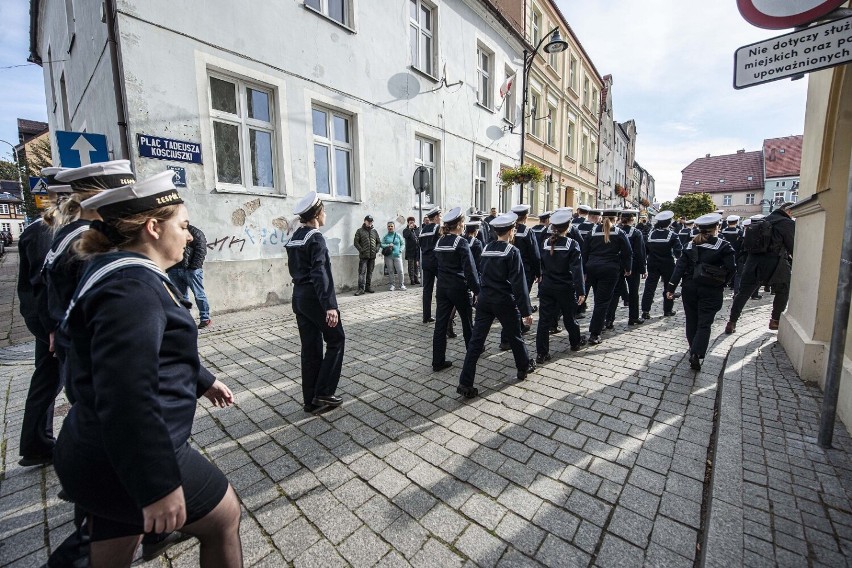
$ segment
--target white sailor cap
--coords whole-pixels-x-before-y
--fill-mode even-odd
[[[616,217],[620,215],[621,211],[620,209],[614,208],[609,208],[611,209],[606,209],[602,210],[601,215],[603,216],[612,217]]]
[[[545,219],[551,217],[554,212],[549,210],[540,214],[539,217],[541,219]]]
[[[761,220],[765,218],[765,215],[761,214],[755,214],[750,217],[751,220],[754,221]]]
[[[571,207],[565,206],[567,207],[561,207],[557,208],[554,212],[559,211],[568,211],[573,213],[573,208]],[[588,207],[586,210],[588,211]],[[579,207],[578,210],[579,212]]]
[[[146,179],[131,185],[105,190],[92,197],[85,200],[81,203],[83,208],[97,211],[104,220],[118,219],[169,205],[181,204],[183,201],[177,191],[173,182],[174,172],[169,169]]]
[[[635,216],[639,214],[639,211],[635,209],[625,209],[621,211],[621,216],[624,217],[631,217]]]
[[[722,218],[722,215],[718,213],[711,213],[700,216],[695,220],[695,224],[701,227],[709,227],[713,226],[718,225]]]
[[[572,213],[570,209],[568,210],[558,210],[551,216],[550,220],[552,225],[564,225],[570,223],[572,220]]]
[[[585,205],[579,205],[577,208],[578,212],[584,213],[588,213],[592,210],[589,206]]]
[[[454,207],[447,212],[442,218],[444,223],[451,223],[459,219],[463,216],[462,207]]]
[[[744,227],[750,225],[752,221],[750,220],[752,219],[745,219],[744,221],[743,219],[742,226]]]
[[[716,210],[715,213],[720,215],[721,216],[725,215],[724,214],[724,210],[718,209],[720,210]]]
[[[734,222],[738,222],[740,220],[740,216],[732,214],[733,215],[728,215],[726,219],[726,222],[730,223]]]
[[[130,168],[130,160],[115,160],[90,164],[76,168],[65,169],[55,174],[55,181],[65,184],[70,184],[73,191],[80,191],[99,190],[117,188],[133,184],[136,180],[135,176]]]
[[[601,216],[604,212],[600,209],[589,209],[588,211],[588,215],[593,216]]]
[[[685,224],[690,225],[695,223],[695,219],[688,219],[684,221]]]
[[[46,167],[41,169],[40,176],[45,182],[48,186],[53,185],[57,185],[57,180],[56,182],[55,177],[58,173],[67,170],[71,168],[54,167]]]
[[[434,206],[426,212],[426,216],[428,217],[432,217],[442,212],[442,209],[438,206]]]
[[[465,227],[469,229],[472,228],[480,228],[480,227],[482,223],[480,220],[472,220],[465,223]]]
[[[655,216],[655,220],[660,221],[664,221],[673,219],[674,215],[674,211],[666,210],[659,213]]]
[[[302,216],[320,203],[320,199],[316,191],[311,191],[302,198],[296,205],[293,211],[294,215]]]
[[[512,207],[510,211],[516,214],[520,215],[528,213],[530,209],[530,205],[526,204],[520,204]]]
[[[514,225],[517,221],[518,216],[513,212],[508,212],[498,216],[490,222],[490,225],[496,228],[501,228],[510,227]]]

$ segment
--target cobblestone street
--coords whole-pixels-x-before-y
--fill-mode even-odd
[[[465,347],[461,336],[448,342],[449,371],[431,372],[431,325],[421,324],[420,288],[339,299],[347,342],[339,393],[347,401],[340,408],[313,417],[302,412],[298,336],[289,304],[217,316],[213,297],[214,324],[200,335],[202,361],[236,393],[234,407],[214,410],[204,398],[199,404],[191,441],[225,472],[243,502],[242,539],[247,566],[644,566],[840,566],[852,564],[852,442],[838,421],[833,451],[816,446],[821,391],[799,379],[767,326],[771,297],[748,305],[734,336],[722,334],[730,300],[717,317],[710,350],[700,373],[688,369],[682,316],[662,319],[659,299],[647,324],[627,328],[625,308],[601,345],[571,353],[565,332],[552,338],[553,359],[521,383],[515,380],[511,353],[498,350],[498,331],[493,328],[477,372],[478,398],[465,402],[455,392]],[[0,480],[0,565],[39,566],[72,529],[72,506],[58,499],[59,485],[52,468],[19,468],[18,438],[32,364],[23,345],[0,349],[0,406],[2,414],[2,476]],[[12,296],[18,254],[11,252],[0,263],[0,310],[7,346],[19,332]],[[198,564],[198,547],[192,540],[175,547],[165,557],[144,565],[192,566]],[[68,409],[63,397],[57,405],[56,431]]]

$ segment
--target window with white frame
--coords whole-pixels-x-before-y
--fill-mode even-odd
[[[728,206],[732,205],[732,197],[734,197],[730,194],[725,194],[727,195],[723,195],[723,206]]]
[[[549,178],[545,180],[544,199],[544,205],[543,210],[546,211],[550,210],[552,206],[552,200],[553,196],[552,187],[552,183]]]
[[[541,38],[542,16],[540,12],[534,7],[532,11],[531,26],[531,42],[533,46],[537,46]]]
[[[593,88],[592,93],[591,108],[594,114],[597,115],[599,110],[599,93],[597,88]]]
[[[745,197],[745,204],[748,205],[754,205],[755,203],[755,193],[747,193]]]
[[[480,211],[486,211],[488,202],[488,177],[490,170],[490,161],[482,158],[477,157],[475,163],[474,196],[474,207]]]
[[[569,85],[572,90],[577,91],[577,59],[571,54],[569,61]]]
[[[555,127],[554,127],[557,114],[555,106],[548,104],[548,113],[546,121],[546,138],[545,140],[548,145],[554,146],[555,142]]]
[[[434,41],[435,25],[435,8],[422,0],[409,0],[410,13],[409,22],[409,28],[411,59],[412,66],[430,75],[435,75],[435,45]]]
[[[210,108],[213,130],[214,155],[217,184],[233,189],[269,192],[276,188],[276,169],[275,165],[276,143],[274,103],[271,89],[242,79],[211,74],[209,78]]]
[[[492,70],[493,54],[482,46],[477,46],[477,99],[479,104],[487,108],[492,108],[492,94],[494,90],[492,80]]]
[[[530,107],[531,109],[529,119],[529,132],[534,136],[540,138],[539,120],[538,119],[542,113],[541,102],[541,95],[538,93],[533,91],[530,95]]]
[[[353,116],[324,106],[313,105],[312,110],[313,142],[316,191],[321,194],[345,198],[353,198],[353,158],[354,148],[352,132]]]
[[[423,199],[424,205],[429,204],[434,204],[436,199],[437,191],[436,185],[438,181],[437,169],[438,151],[437,141],[420,136],[415,136],[415,155],[414,157],[415,167],[423,166],[428,170],[429,178],[429,187],[423,194]]]
[[[19,216],[23,214],[22,205],[15,205],[15,211],[16,215],[20,215]]]
[[[798,190],[792,190],[790,194],[789,200],[794,203],[797,202],[798,198]]]
[[[502,102],[503,108],[503,117],[508,123],[515,124],[516,102],[515,94],[516,90],[516,86],[513,84],[509,92],[504,98]],[[505,78],[507,79],[517,73],[509,67],[505,67]],[[513,82],[517,80],[516,76]]]
[[[10,232],[11,230],[11,224],[7,222],[3,222],[5,223],[0,224],[0,230],[4,231],[5,232]]]
[[[584,77],[583,84],[583,90],[582,95],[583,99],[583,103],[586,108],[590,108],[590,82],[588,77]]]
[[[350,5],[352,0],[305,0],[304,5],[347,27],[351,27]]]
[[[528,197],[528,202],[530,205],[530,215],[538,215],[539,213],[538,198],[540,190],[540,182],[529,181],[528,184],[528,189],[527,193]]]
[[[588,156],[589,142],[589,138],[588,133],[584,132],[581,139],[580,162],[582,166],[588,167]]]
[[[589,167],[592,171],[596,171],[597,165],[597,143],[592,137],[590,140],[590,150],[589,157],[588,161]]]
[[[777,203],[783,203],[783,202],[785,198],[785,192],[783,191],[777,191],[775,192],[774,193],[774,202]]]
[[[559,68],[559,59],[561,55],[561,52],[557,51],[555,52],[549,53],[548,60],[549,65],[556,71],[558,72]]]
[[[23,232],[24,228],[25,228],[24,223],[22,223],[22,222],[18,224],[19,228],[19,232]]]
[[[576,140],[575,142],[576,134],[576,122],[573,117],[569,117],[568,122],[567,132],[566,147],[568,156],[574,158],[576,157]]]
[[[0,204],[0,214],[8,215],[10,212],[9,205],[7,204]]]

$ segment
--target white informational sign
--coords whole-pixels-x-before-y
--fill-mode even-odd
[[[773,38],[739,48],[735,53],[734,78],[734,88],[739,89],[839,65],[852,61],[852,17],[848,17]]]
[[[805,25],[826,15],[844,4],[846,0],[737,0],[738,9],[746,21],[758,27],[770,29],[784,29]]]

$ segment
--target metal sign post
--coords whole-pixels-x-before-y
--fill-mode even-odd
[[[429,171],[425,166],[420,166],[415,169],[413,180],[413,185],[415,192],[418,196],[419,226],[422,227],[423,212],[422,211],[422,196],[423,192],[429,189],[430,181]]]

